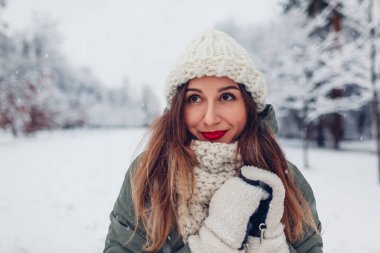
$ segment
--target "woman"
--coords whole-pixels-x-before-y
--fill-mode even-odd
[[[272,107],[265,104],[266,85],[247,53],[234,39],[217,30],[209,30],[194,39],[167,78],[167,109],[151,126],[151,135],[145,152],[134,161],[127,173],[119,196],[110,217],[111,221],[104,252],[218,252],[322,252],[321,228],[312,191],[308,183],[295,166],[287,162],[275,138],[277,127]]]

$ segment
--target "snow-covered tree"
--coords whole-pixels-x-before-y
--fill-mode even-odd
[[[316,123],[318,128],[321,124],[327,125],[335,139],[335,146],[342,132],[335,134],[337,124],[343,127],[342,123],[344,115],[352,115],[355,111],[362,110],[371,102],[374,89],[371,83],[370,64],[370,47],[369,38],[371,25],[368,21],[369,1],[348,0],[343,2],[333,1],[310,1],[304,2],[297,7],[305,14],[303,29],[311,46],[305,45],[302,54],[304,56],[309,75],[305,96],[303,96],[304,113],[303,117],[305,126],[311,126]],[[312,2],[324,3],[315,6],[310,8]],[[317,133],[322,143],[323,133]],[[345,120],[350,121],[352,116]],[[310,51],[317,54],[309,54]],[[316,6],[320,8],[316,10]]]
[[[61,39],[57,32],[56,23],[43,16],[36,16],[28,28],[17,33],[6,31],[0,25],[0,128],[9,130],[16,136],[22,134],[29,134],[42,129],[70,128],[83,126],[96,127],[111,127],[144,126],[156,115],[157,104],[154,94],[142,86],[140,90],[135,90],[126,77],[120,87],[112,89],[103,86],[89,68],[77,68],[72,66],[62,54],[60,46]],[[0,6],[4,1],[0,0]]]
[[[11,36],[4,36],[0,43],[0,50],[3,57],[0,57],[1,70],[0,77],[0,127],[11,130],[14,135],[22,133],[27,134],[42,129],[61,127],[74,124],[78,125],[83,122],[80,108],[74,108],[70,105],[77,104],[78,98],[71,98],[65,94],[64,83],[70,83],[70,81],[62,82],[61,76],[67,79],[67,77],[74,76],[73,71],[68,71],[66,67],[66,62],[59,51],[59,40],[54,23],[36,19],[31,26],[21,32],[15,33]],[[71,117],[70,122],[61,118],[68,118],[67,114],[77,114],[75,121]],[[71,85],[77,85],[74,81]]]

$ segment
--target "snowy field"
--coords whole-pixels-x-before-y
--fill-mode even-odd
[[[144,128],[130,130],[83,130],[41,133],[34,137],[15,139],[0,131],[0,252],[13,253],[56,253],[79,252],[85,253],[102,252],[109,222],[108,217],[119,191],[125,173],[132,158],[136,156],[136,148],[145,132]],[[298,165],[312,186],[316,196],[320,218],[323,224],[324,252],[345,253],[380,253],[380,186],[376,167],[377,161],[374,153],[375,143],[368,141],[357,143],[342,143],[343,151],[312,149],[310,153],[311,168],[306,170],[301,167],[302,161],[301,143],[297,141],[281,141],[290,161]]]

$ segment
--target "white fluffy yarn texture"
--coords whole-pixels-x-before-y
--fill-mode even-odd
[[[195,179],[195,186],[192,197],[186,204],[179,203],[177,208],[178,220],[177,220],[179,228],[183,241],[187,242],[188,236],[197,234],[202,226],[204,221],[208,215],[208,209],[209,203],[216,190],[217,190],[231,177],[237,176],[238,172],[236,169],[241,167],[240,157],[238,156],[235,162],[236,156],[237,142],[230,144],[213,142],[215,143],[194,140],[191,146],[195,153],[199,163],[198,166],[194,167]],[[181,195],[181,187],[177,185],[177,194]]]
[[[254,100],[258,106],[258,111],[262,111],[265,107],[266,88],[266,84],[261,74],[254,65],[247,51],[230,36],[216,29],[211,29],[197,36],[196,36],[180,58],[175,66],[166,78],[166,89],[167,107],[170,108],[173,97],[178,87],[192,79],[205,76],[228,77],[237,83],[244,84],[248,92],[250,92]]]

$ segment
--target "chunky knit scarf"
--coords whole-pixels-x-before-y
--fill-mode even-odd
[[[215,191],[221,187],[226,180],[237,175],[241,165],[241,158],[236,156],[237,143],[227,144],[214,142],[214,143],[195,140],[193,141],[191,146],[195,153],[199,164],[195,168],[194,166],[195,184],[192,197],[185,203],[179,203],[177,209],[177,221],[182,238],[186,243],[188,237],[191,235],[197,234],[205,219],[208,215],[208,211],[209,203]],[[177,194],[181,195],[180,187],[176,185]]]

